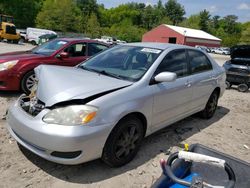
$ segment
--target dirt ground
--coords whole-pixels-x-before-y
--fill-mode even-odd
[[[23,187],[58,187],[62,188],[81,187],[94,187],[115,188],[119,187],[128,188],[126,187],[143,188],[150,187],[161,174],[161,169],[158,162],[162,158],[167,158],[169,153],[178,150],[183,143],[199,143],[249,162],[250,162],[250,92],[240,93],[235,89],[231,89],[226,91],[224,95],[219,101],[219,107],[214,117],[209,120],[203,120],[195,116],[189,117],[162,130],[146,138],[138,154],[134,160],[126,166],[119,168],[110,168],[104,164],[99,160],[80,165],[72,166],[59,165],[45,160],[26,150],[20,150],[16,143],[10,136],[5,127],[6,122],[3,117],[8,107],[20,94],[19,92],[0,92],[0,116],[2,120],[0,120],[0,187],[22,188]],[[28,50],[33,46],[27,45],[17,45],[0,43],[0,53],[19,50]],[[219,55],[212,55],[222,65],[228,57]]]

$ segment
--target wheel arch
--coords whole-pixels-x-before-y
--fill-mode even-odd
[[[221,93],[221,88],[220,87],[216,87],[213,91],[212,93],[216,92],[218,95],[219,97]]]
[[[147,125],[148,123],[146,117],[143,113],[139,112],[131,112],[125,115],[121,118],[120,119],[117,123],[113,128],[112,130],[116,128],[115,127],[118,125],[119,122],[126,118],[133,117],[137,117],[142,123],[144,131],[144,136],[145,136],[147,129]]]

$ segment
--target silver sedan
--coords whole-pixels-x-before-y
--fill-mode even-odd
[[[111,166],[121,166],[131,161],[138,151],[144,137],[158,130],[184,118],[198,112],[205,118],[211,118],[216,110],[218,99],[223,93],[225,89],[225,71],[209,56],[200,50],[191,47],[159,43],[133,43],[129,44],[118,45],[95,56],[75,68],[57,66],[41,65],[34,70],[39,81],[29,96],[22,95],[8,111],[8,129],[12,136],[24,147],[47,160],[64,164],[77,164],[99,158]]]

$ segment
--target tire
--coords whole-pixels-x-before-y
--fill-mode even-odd
[[[238,85],[238,91],[243,92],[244,92],[248,91],[249,87],[247,84],[242,84]]]
[[[226,81],[226,89],[230,89],[232,85],[230,82]]]
[[[21,81],[21,88],[24,93],[29,94],[30,94],[30,90],[33,86],[35,82],[35,74],[33,70],[28,72],[23,76],[23,79]]]
[[[214,91],[211,95],[208,101],[204,110],[200,112],[201,117],[205,119],[209,119],[212,118],[217,108],[218,100],[219,96],[218,92]]]
[[[14,45],[15,44],[18,44],[19,42],[19,40],[13,40]]]
[[[35,41],[31,41],[31,44],[35,46],[36,45],[37,45]]]
[[[112,167],[119,167],[124,165],[131,161],[136,155],[140,147],[142,141],[144,137],[144,130],[143,125],[140,119],[139,119],[135,116],[129,116],[125,118],[119,121],[119,122],[112,131],[109,136],[106,142],[103,150],[102,159],[106,164]]]

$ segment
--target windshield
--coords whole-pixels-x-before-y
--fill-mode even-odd
[[[138,81],[147,71],[153,63],[158,57],[162,51],[158,49],[139,47],[118,45],[103,52],[99,54],[79,65],[79,67],[89,71],[97,72],[109,76],[130,81]]]
[[[59,49],[64,45],[67,44],[67,41],[61,40],[53,40],[51,41],[50,41],[44,44],[33,49],[32,52],[33,53],[37,54],[50,55]]]

